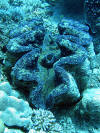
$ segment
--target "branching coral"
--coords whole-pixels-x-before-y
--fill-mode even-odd
[[[62,129],[61,125],[60,125],[57,123],[55,118],[52,112],[46,110],[40,109],[38,110],[33,110],[32,120],[33,122],[33,129],[35,129],[37,131],[44,131],[50,133],[63,133],[63,129]]]

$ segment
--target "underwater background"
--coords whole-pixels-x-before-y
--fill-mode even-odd
[[[100,0],[28,0],[0,0],[0,133],[100,133]]]

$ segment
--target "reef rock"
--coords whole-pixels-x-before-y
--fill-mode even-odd
[[[83,96],[81,100],[77,105],[75,110],[79,113],[77,114],[80,114],[83,119],[87,121],[93,122],[94,121],[96,123],[100,123],[100,88],[91,88],[89,89],[88,89],[83,92]]]

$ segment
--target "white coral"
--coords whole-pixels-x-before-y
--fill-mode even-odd
[[[37,131],[42,131],[40,130],[50,133],[62,133],[63,130],[62,129],[61,125],[59,125],[56,121],[55,117],[54,117],[53,113],[47,110],[40,109],[38,110],[33,110],[33,114],[32,118],[33,124],[33,129],[35,129]]]
[[[28,128],[30,126],[31,122],[31,118],[32,110],[29,106],[28,102],[25,101],[21,99],[18,99],[17,97],[9,95],[11,94],[11,90],[10,86],[8,89],[7,87],[9,86],[5,86],[8,84],[5,85],[5,83],[2,83],[0,86],[0,117],[7,126],[12,126],[16,125],[16,126]]]

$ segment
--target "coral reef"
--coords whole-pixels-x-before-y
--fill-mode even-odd
[[[62,126],[57,123],[55,118],[52,112],[51,112],[47,110],[40,109],[38,110],[33,110],[32,118],[33,124],[33,129],[35,129],[37,131],[42,131],[50,133],[63,133],[63,129]]]
[[[96,123],[100,123],[100,116],[99,118],[100,112],[100,89],[98,88],[90,88],[88,89],[83,92],[83,96],[82,100],[78,103],[76,107],[76,112],[77,110],[80,114],[82,118],[83,117],[86,121],[91,121],[91,122],[95,121]]]
[[[100,31],[100,16],[99,16],[96,21],[96,29],[99,33]]]
[[[0,118],[0,133],[4,133],[5,127],[3,122]]]
[[[100,88],[100,19],[100,0],[72,0],[74,1],[68,0],[34,0],[4,0],[0,2],[0,120],[1,118],[0,125],[0,132],[9,133],[73,133],[100,133],[100,110],[99,94]]]
[[[77,127],[76,125],[76,130],[79,129],[81,130],[79,132],[83,131],[82,132],[84,133],[85,132],[87,133],[92,132],[96,133],[95,132],[99,133],[100,131],[99,123],[100,123],[99,111],[100,105],[99,106],[100,102],[99,93],[99,88],[89,88],[83,92],[83,97],[73,110],[74,114],[73,116],[77,118],[72,122],[76,123]]]
[[[32,129],[28,132],[31,133],[47,133],[43,131],[36,131]]]
[[[23,3],[23,1],[21,0],[9,0],[8,3],[13,6],[21,6]]]
[[[70,73],[66,72],[65,68],[64,67],[69,64],[70,65],[77,65],[83,63],[87,57],[87,52],[85,48],[83,47],[88,47],[92,41],[91,37],[88,33],[89,28],[86,26],[76,21],[70,20],[62,20],[58,25],[59,34],[61,34],[56,37],[56,42],[61,51],[61,56],[59,53],[58,55],[53,53],[48,54],[42,58],[41,62],[42,66],[46,67],[48,69],[49,67],[49,69],[53,67],[56,76],[59,83],[60,85],[62,82],[62,86],[57,87],[47,96],[46,103],[47,106],[53,106],[61,103],[63,104],[69,104],[77,102],[78,99],[79,101],[80,96],[78,88],[76,82]],[[10,32],[10,38],[11,38],[8,44],[7,43],[7,48],[8,52],[12,53],[17,54],[19,53],[23,55],[16,63],[13,68],[11,74],[13,78],[13,83],[14,81],[17,86],[23,86],[25,90],[25,87],[30,88],[30,90],[28,89],[30,93],[29,100],[32,105],[38,108],[41,107],[41,108],[45,108],[45,99],[43,100],[42,92],[43,90],[43,82],[44,81],[39,78],[40,72],[40,67],[38,67],[38,61],[39,55],[41,59],[41,57],[39,49],[35,48],[36,47],[40,48],[41,47],[43,51],[43,49],[41,46],[43,42],[44,38],[45,29],[44,29],[42,21],[37,19],[32,19],[34,20],[29,21],[24,24],[19,24],[19,30],[15,29],[15,30]],[[68,98],[73,99],[68,103],[67,100]],[[25,52],[29,52],[25,54],[24,55]],[[64,100],[63,96],[65,96]]]
[[[85,9],[86,21],[90,26],[94,33],[95,31],[96,33],[96,29],[98,29],[98,25],[97,27],[98,23],[97,25],[97,20],[100,15],[100,1],[98,0],[85,0],[85,4],[83,5],[85,5]]]
[[[32,110],[29,106],[28,102],[27,102],[12,95],[11,94],[11,88],[10,88],[8,83],[2,83],[2,87],[0,87],[1,88],[0,91],[0,117],[2,121],[3,121],[5,125],[10,126],[15,126],[15,125],[19,127],[23,127],[27,129],[28,129],[28,126],[29,128],[31,124],[31,120],[30,117],[31,119]]]
[[[5,129],[4,133],[26,133],[18,129],[11,129],[5,128]]]

